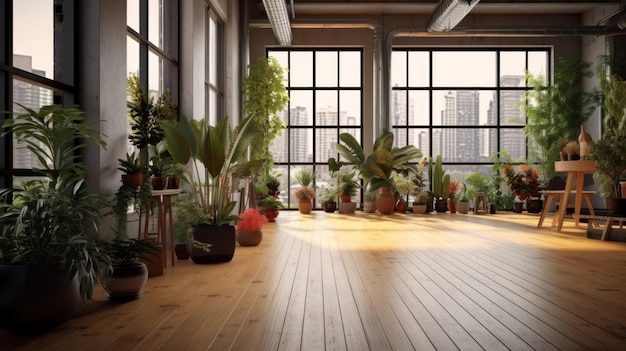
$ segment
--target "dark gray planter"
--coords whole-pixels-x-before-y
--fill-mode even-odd
[[[190,257],[194,263],[210,263],[227,262],[231,261],[234,255],[236,239],[235,226],[201,226],[193,227],[191,239],[187,242],[187,247]],[[207,250],[201,248],[207,244],[211,245]]]

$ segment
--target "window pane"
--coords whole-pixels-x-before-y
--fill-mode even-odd
[[[512,160],[525,159],[527,158],[526,153],[526,140],[522,129],[514,129],[504,128],[500,130],[500,150],[504,150],[508,152]]]
[[[462,163],[485,162],[490,162],[490,158],[496,151],[489,142],[490,133],[488,128],[447,128],[443,129],[433,129],[433,155],[442,155],[443,162],[458,162]]]
[[[290,162],[304,163],[313,161],[312,155],[313,147],[313,129],[309,128],[292,128],[290,131]]]
[[[271,152],[275,162],[278,163],[284,163],[288,162],[288,140],[289,130],[283,130],[282,135],[276,138],[270,147]]]
[[[407,68],[406,62],[407,52],[405,51],[393,51],[391,57],[390,69],[391,71],[391,87],[407,87],[407,82],[406,76]]]
[[[290,86],[295,87],[313,87],[313,67],[312,52],[301,52],[297,51],[291,53],[291,57],[289,70],[290,76]]]
[[[315,72],[316,78],[316,87],[338,87],[338,53],[335,51],[326,52],[326,51],[315,52],[316,62],[315,64],[316,68]]]
[[[392,93],[392,97],[393,101],[392,106],[392,115],[391,124],[394,126],[407,126],[407,91],[405,90],[394,90]]]
[[[408,130],[408,144],[413,145],[422,151],[422,155],[426,156],[430,154],[430,144],[429,146],[430,141],[428,129],[424,128],[412,128]]]
[[[429,75],[430,61],[428,52],[418,52],[413,51],[409,53],[409,69],[408,67],[409,75],[409,87],[428,87],[430,83],[430,73]]]
[[[14,103],[12,108],[15,113],[24,113],[24,109],[16,104],[18,103],[28,108],[36,110],[43,106],[52,104],[53,100],[53,91],[18,80],[13,80],[13,92]],[[14,137],[13,142],[13,168],[20,169],[29,169],[41,167],[41,164],[35,156],[22,144],[18,143]]]
[[[316,91],[316,108],[315,112],[316,124],[321,125],[337,125],[338,123],[337,109],[338,103],[337,91]]]
[[[520,90],[521,91],[500,91],[500,121],[501,125],[513,125],[524,126],[526,122],[524,114],[521,108],[520,103],[523,99],[524,92]],[[495,110],[494,113],[498,113]]]
[[[149,0],[148,5],[148,39],[151,43],[160,48],[163,48],[163,42],[162,38],[163,32],[163,8],[161,5],[162,0]]]
[[[127,25],[137,32],[141,31],[140,30],[139,22],[140,22],[139,0],[127,0]]]
[[[340,100],[339,104],[340,112],[340,125],[361,125],[362,116],[361,111],[361,91],[353,90],[345,90],[339,92],[339,96]]]
[[[409,125],[429,125],[430,102],[429,93],[428,91],[409,91],[408,110],[409,119],[408,121]]]
[[[52,79],[54,76],[54,18],[53,11],[54,7],[53,0],[22,0],[18,1],[13,1],[13,61],[13,66],[22,70],[41,76]],[[33,33],[36,33],[36,40],[33,40]],[[62,52],[62,47],[57,49]]]
[[[337,152],[335,146],[338,142],[338,130],[333,128],[332,129],[328,129],[316,129],[315,133],[316,141],[316,151],[315,162],[327,162],[330,157],[337,158]]]
[[[361,53],[357,51],[343,51],[339,53],[339,57],[340,87],[361,87]]]
[[[496,86],[496,57],[495,52],[488,51],[484,52],[460,51],[433,51],[433,82],[435,87],[492,87]]]
[[[313,123],[313,118],[312,114],[313,108],[313,104],[312,91],[308,90],[301,91],[291,91],[289,104],[290,106],[290,124],[294,126],[311,126]]]
[[[161,59],[155,54],[149,51],[148,56],[148,72],[149,76],[148,81],[148,94],[156,99],[163,93]]]
[[[524,81],[523,79],[526,69],[526,52],[516,52],[512,51],[510,52],[506,51],[500,53],[500,82],[502,86],[524,86],[519,84]],[[515,78],[512,81],[511,78]]]
[[[133,74],[138,75],[139,73],[139,51],[140,47],[138,42],[137,42],[129,36],[127,36],[127,77],[129,77]]]
[[[548,61],[549,59],[548,52],[544,51],[538,51],[536,52],[529,52],[528,57],[528,70],[532,75],[537,76],[541,75],[545,77],[548,70]]]

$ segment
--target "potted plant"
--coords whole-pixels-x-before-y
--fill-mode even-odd
[[[315,190],[311,185],[315,179],[315,172],[311,170],[307,169],[300,169],[295,172],[293,176],[295,181],[301,185],[293,191],[295,196],[299,200],[298,207],[300,213],[307,214],[311,212],[313,204],[313,199],[315,199]]]
[[[598,103],[598,94],[594,91],[584,91],[581,86],[584,79],[593,77],[591,64],[578,60],[567,60],[560,58],[556,61],[554,76],[552,85],[548,86],[545,77],[541,76],[526,75],[528,86],[533,89],[527,91],[521,103],[521,107],[528,120],[524,128],[524,133],[529,139],[529,151],[532,159],[536,160],[545,179],[550,179],[554,174],[554,161],[559,159],[560,140],[576,140],[579,134],[580,126],[584,124],[595,110]]]
[[[333,175],[339,189],[340,190],[339,195],[340,200],[339,205],[339,213],[355,213],[357,203],[352,201],[352,198],[357,195],[360,185],[356,178],[356,171],[345,166],[342,166],[340,170],[336,171]]]
[[[599,78],[602,95],[602,105],[604,113],[603,127],[603,135],[590,148],[590,156],[595,162],[597,170],[594,174],[594,178],[600,185],[600,192],[606,199],[608,211],[612,213],[626,213],[626,204],[622,198],[626,197],[621,191],[619,181],[624,175],[625,162],[623,153],[625,146],[624,140],[626,136],[626,81],[617,73],[608,73],[607,67],[611,66],[611,58],[605,55],[597,68],[596,74]],[[612,66],[615,71],[624,68]]]
[[[434,165],[432,176],[433,191],[435,199],[435,210],[439,213],[443,213],[447,212],[448,208],[447,203],[448,195],[447,190],[449,186],[450,182],[450,175],[446,173],[443,169],[442,164],[442,159],[441,155],[438,155],[435,160]]]
[[[279,213],[279,209],[284,208],[284,206],[281,201],[271,196],[266,197],[262,198],[257,201],[257,205],[262,209],[262,213],[266,216],[269,222],[274,222]]]
[[[192,170],[184,174],[184,181],[190,185],[194,201],[204,215],[192,222],[192,234],[188,244],[189,255],[195,263],[223,262],[232,260],[235,247],[235,229],[230,222],[239,218],[231,213],[237,202],[230,200],[231,176],[236,168],[245,166],[244,154],[259,132],[251,123],[249,118],[245,119],[233,128],[227,118],[221,120],[213,127],[204,120],[193,120],[186,116],[182,116],[178,122],[167,121],[163,126],[167,148],[174,161],[180,164],[191,162]]]
[[[140,261],[140,259],[149,260],[150,255],[157,255],[158,247],[151,242],[145,240],[132,238],[116,238],[109,242],[104,242],[100,244],[103,249],[111,259],[112,267],[102,279],[102,285],[111,300],[120,301],[131,300],[140,298],[145,284],[148,278],[148,270],[146,264]]]
[[[40,168],[34,169],[42,176],[36,179],[19,182],[14,189],[4,189],[0,191],[0,273],[4,278],[0,290],[0,327],[16,331],[37,332],[57,325],[72,317],[78,310],[83,300],[90,299],[100,268],[109,264],[108,256],[97,246],[94,232],[103,216],[101,209],[108,205],[106,198],[89,190],[84,178],[88,169],[80,153],[89,143],[103,148],[106,144],[99,133],[84,122],[83,112],[76,106],[64,108],[58,105],[43,106],[38,111],[19,105],[25,112],[4,121],[2,137],[11,131],[17,142],[30,150],[40,163]]]
[[[363,211],[367,213],[375,213],[377,209],[376,204],[377,192],[369,189],[368,189],[364,192],[364,196]]]
[[[457,205],[457,212],[463,214],[467,214],[469,213],[470,205],[470,199],[467,185],[463,182],[461,182],[461,184],[459,192],[459,199]]]
[[[539,192],[542,182],[539,178],[537,170],[532,166],[520,163],[518,172],[514,170],[512,164],[504,168],[504,172],[507,183],[513,193],[522,201],[527,201],[527,210],[532,213],[537,213],[541,212],[542,206],[539,197]],[[534,207],[531,207],[531,200],[535,200]]]
[[[393,146],[394,134],[386,130],[375,140],[373,147],[373,152],[366,157],[363,149],[354,136],[348,133],[340,133],[340,142],[335,146],[337,150],[348,162],[353,164],[358,174],[364,181],[364,187],[373,191],[380,189],[380,192],[377,198],[377,208],[379,213],[384,214],[388,214],[392,213],[395,206],[395,200],[393,195],[390,190],[391,184],[390,176],[393,170],[400,172],[407,171],[412,173],[415,172],[415,166],[410,164],[409,162],[422,156],[422,152],[413,145],[409,145],[399,148]]]
[[[189,253],[187,249],[187,241],[192,240],[191,233],[191,228],[197,223],[201,223],[208,222],[210,218],[208,214],[202,210],[201,206],[198,206],[195,200],[194,195],[188,192],[182,192],[174,198],[173,202],[174,228],[173,226],[175,241],[175,253],[178,259],[189,259]]]
[[[610,214],[626,214],[626,200],[624,200],[625,194],[621,193],[620,179],[626,175],[626,144],[623,137],[613,134],[605,135],[590,146],[590,156],[595,161],[596,171],[594,178],[600,185],[599,187],[601,195],[606,198],[607,208]]]
[[[123,183],[128,185],[138,190],[142,184],[144,175],[146,171],[144,167],[140,162],[138,153],[134,151],[131,154],[127,153],[125,159],[118,159],[119,167],[117,168],[123,172],[121,178]]]
[[[400,213],[406,212],[408,205],[407,198],[410,193],[414,191],[414,185],[407,175],[397,172],[393,171],[391,175],[391,180],[393,188],[397,194],[398,199],[396,202],[396,211]]]
[[[449,202],[448,206],[449,206],[450,213],[456,213],[457,211],[457,206],[456,197],[462,183],[458,180],[454,180],[449,183],[447,190]]]
[[[268,223],[268,218],[260,213],[259,209],[253,208],[249,208],[239,215],[241,219],[237,221],[236,227],[237,241],[241,246],[255,246],[259,245],[263,237],[262,228],[264,224]]]
[[[249,64],[247,75],[242,82],[244,102],[244,115],[251,119],[251,123],[259,132],[253,142],[254,148],[251,149],[250,160],[259,163],[251,177],[256,180],[253,184],[257,181],[265,182],[270,178],[270,174],[274,161],[273,156],[269,149],[276,138],[280,136],[286,125],[277,114],[285,108],[289,99],[284,83],[285,68],[281,66],[277,59],[273,57],[258,57],[255,62]],[[251,194],[256,191],[256,187],[250,186]]]
[[[337,199],[341,193],[341,190],[336,183],[332,182],[327,185],[320,187],[319,191],[320,195],[320,198],[322,202],[322,206],[325,212],[331,213],[337,211]]]
[[[580,158],[580,147],[577,141],[570,141],[563,147],[563,151],[565,152],[567,156],[567,160],[571,161],[574,160],[579,160]]]
[[[427,191],[420,191],[420,192],[415,194],[415,197],[413,202],[412,209],[414,214],[425,214],[427,211],[427,204],[426,204],[430,197]]]

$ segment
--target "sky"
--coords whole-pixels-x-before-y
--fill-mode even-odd
[[[46,71],[45,77],[49,78],[53,78],[53,0],[20,0],[14,2],[14,35],[13,39],[14,53],[23,55],[32,56],[34,69]]]

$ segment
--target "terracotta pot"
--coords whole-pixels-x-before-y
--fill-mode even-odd
[[[163,176],[151,176],[151,178],[152,186],[153,190],[162,190],[166,188],[167,186],[167,177]]]
[[[240,246],[256,246],[260,244],[262,240],[263,236],[262,230],[257,230],[255,231],[242,231],[236,234],[236,239]]]
[[[307,214],[311,213],[312,207],[312,200],[310,199],[299,199],[298,206],[299,211],[303,214]]]
[[[457,212],[457,202],[453,199],[449,199],[448,202],[448,206],[450,213],[454,213],[453,214]]]
[[[170,174],[167,178],[167,189],[179,189],[180,187],[181,180],[179,176],[171,175]]]
[[[140,173],[138,174],[123,174],[121,177],[123,183],[132,187],[135,189],[139,189],[141,187],[143,180],[144,175]]]
[[[395,200],[393,194],[391,194],[390,187],[381,187],[376,203],[378,212],[382,214],[391,214],[395,207]]]
[[[342,194],[340,196],[341,202],[350,202],[352,198],[350,195]]]
[[[356,209],[356,202],[340,202],[339,205],[339,211],[340,213],[349,214],[354,213]]]
[[[400,213],[404,213],[406,212],[408,207],[408,203],[407,202],[403,200],[399,200],[396,204],[396,211]]]
[[[263,210],[264,213],[269,222],[275,222],[275,219],[278,217],[279,213],[279,209],[269,208]]]

